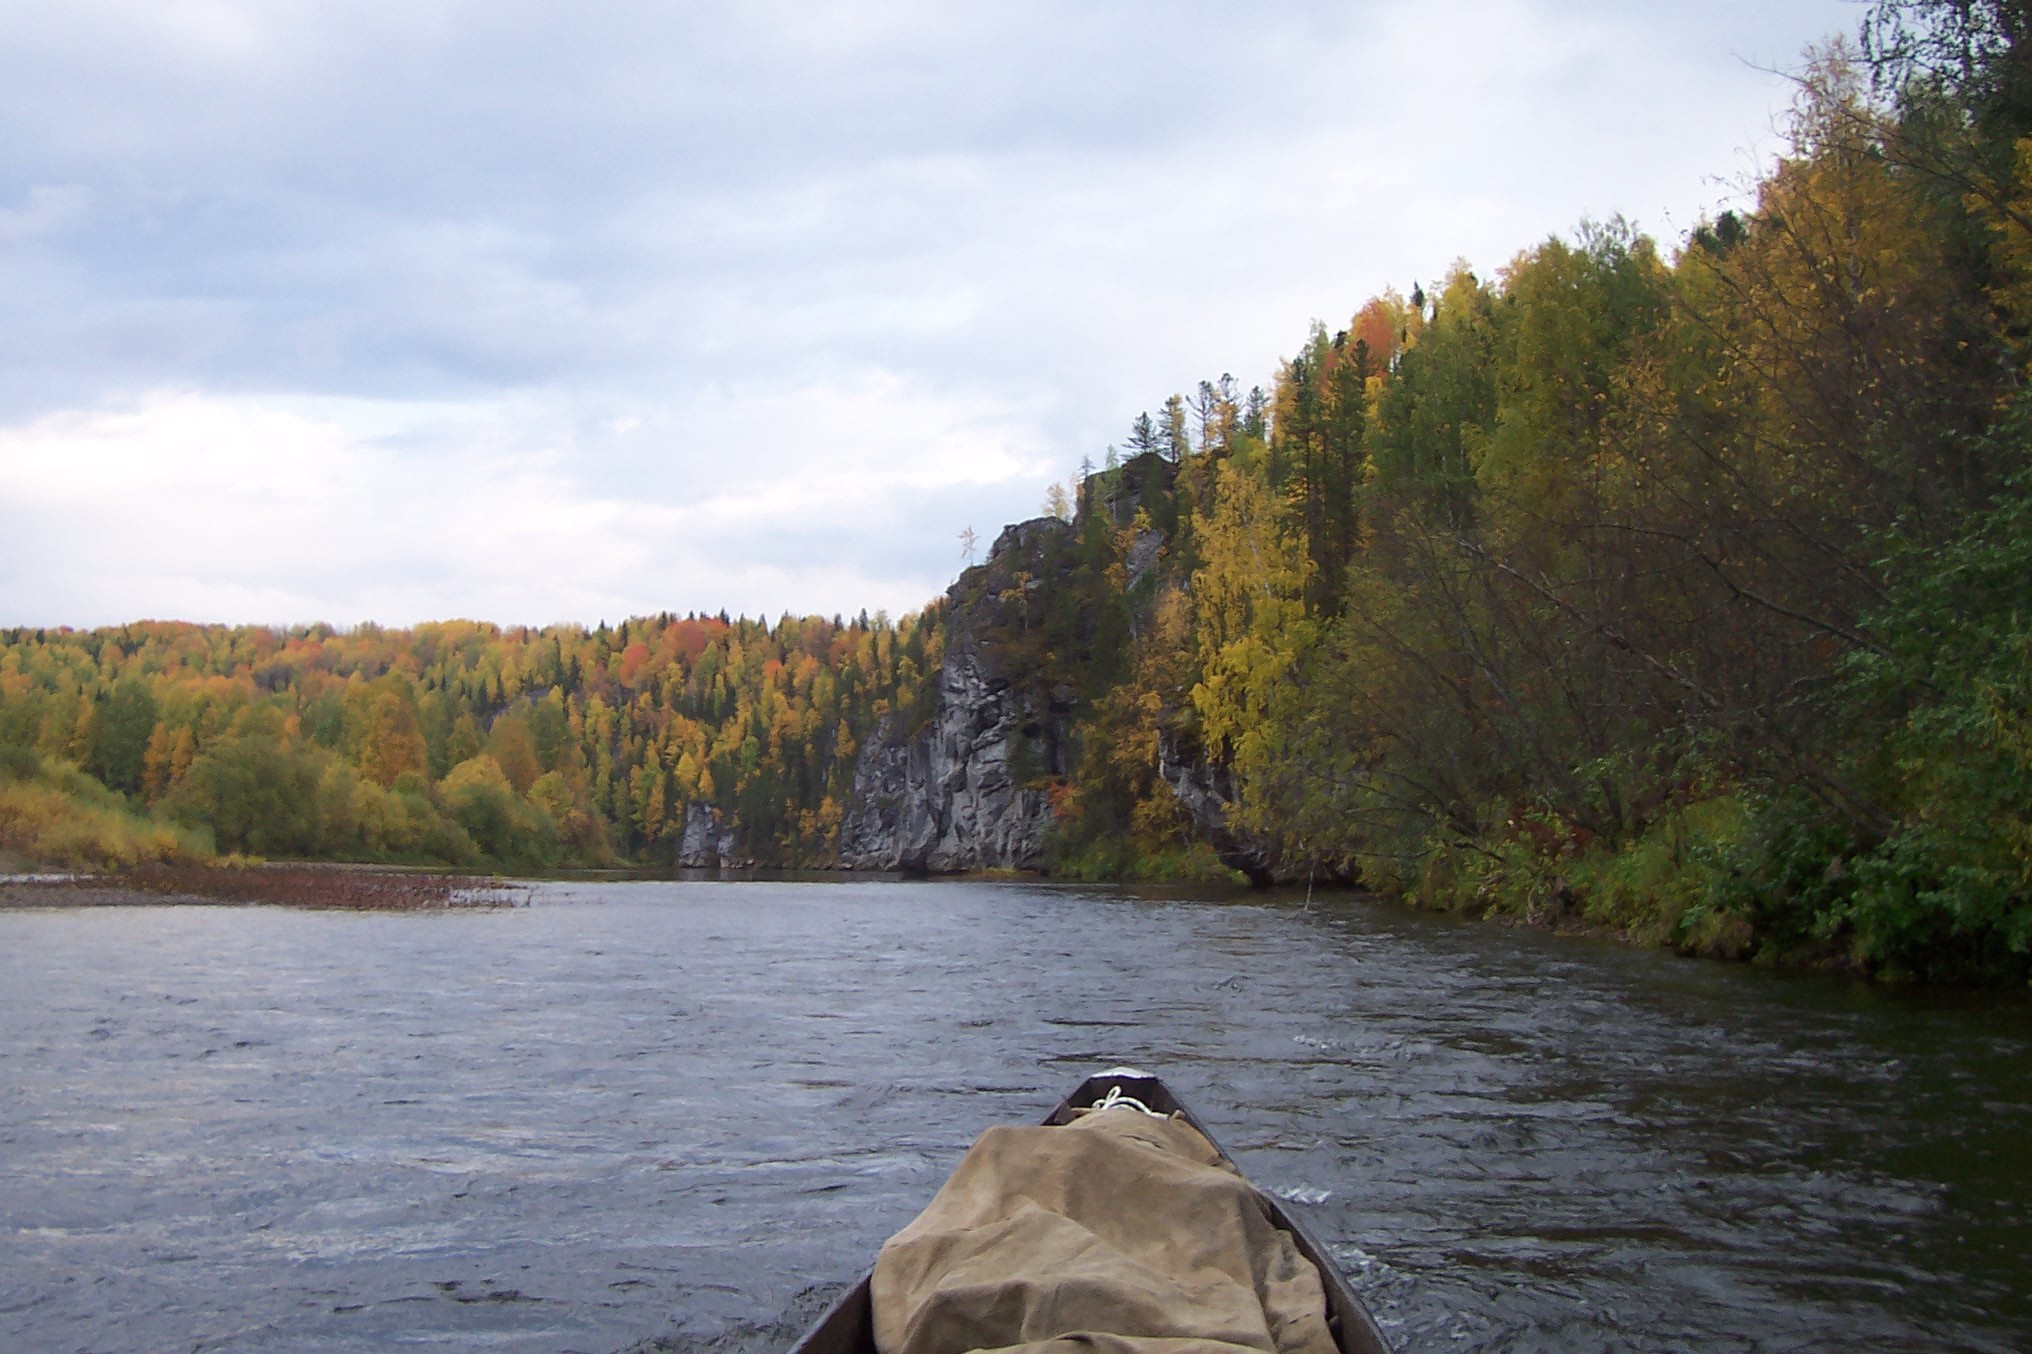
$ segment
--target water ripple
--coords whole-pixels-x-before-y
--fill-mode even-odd
[[[436,917],[172,907],[0,913],[0,1349],[241,1350],[763,1351],[780,1348],[925,1201],[982,1126],[1035,1117],[1087,1069],[1121,1063],[1161,1068],[1263,1185],[1304,1209],[1399,1345],[1408,1349],[2028,1347],[2032,1332],[2032,1026],[2021,1002],[1895,994],[1433,919],[1371,902],[1156,898],[1023,885],[546,885],[528,909]]]

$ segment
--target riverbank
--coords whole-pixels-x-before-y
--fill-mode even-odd
[[[1426,887],[1404,887],[1396,880],[1354,884],[1343,878],[1258,885],[1233,870],[1188,877],[1167,873],[1055,871],[1042,874],[1007,871],[973,871],[946,877],[960,882],[1026,879],[1134,890],[1231,890],[1238,895],[1315,897],[1322,902],[1357,897],[1380,898],[1427,914],[1517,930],[1614,943],[1638,950],[1664,951],[1686,957],[1788,971],[1834,974],[1898,987],[1923,982],[1910,971],[1865,963],[1842,936],[1770,935],[1740,913],[1698,904],[1663,890],[1642,891],[1623,879],[1603,880],[1612,873],[1595,860],[1591,869],[1573,869],[1571,879],[1543,875],[1526,887],[1484,879],[1466,887],[1456,878],[1422,880]],[[1961,981],[1932,978],[1923,984],[1948,989],[1997,989],[1999,982],[1974,974]]]
[[[17,857],[0,857],[0,910],[195,905],[274,906],[327,910],[408,911],[515,906],[526,902],[537,879],[440,873],[425,868],[320,862],[144,866],[116,872],[77,872],[40,868]],[[1862,963],[1840,936],[1769,936],[1737,913],[1665,907],[1589,885],[1597,882],[1577,870],[1576,881],[1528,891],[1411,891],[1333,883],[1279,885],[1269,893],[1302,893],[1324,901],[1365,895],[1383,898],[1438,916],[1484,922],[1506,930],[1538,931],[1779,970],[1838,974],[1896,987],[1923,981],[1915,973]],[[933,877],[951,883],[1035,883],[1093,885],[1132,892],[1198,889],[1245,897],[1263,892],[1232,870],[1212,878],[984,869]],[[641,870],[570,871],[554,877],[584,882],[726,881],[776,883],[903,879],[892,872],[755,868],[734,871],[680,870],[673,875]],[[1934,979],[1924,984],[1944,988],[1997,988],[1996,981]]]
[[[262,865],[232,867],[152,866],[111,874],[69,873],[34,874],[14,870],[0,876],[0,909],[147,906],[190,904],[298,907],[317,910],[412,911],[513,906],[528,901],[528,883],[476,876],[327,865]]]

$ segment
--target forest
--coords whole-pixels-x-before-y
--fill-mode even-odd
[[[1712,954],[1838,960],[1878,975],[2022,983],[2032,972],[2032,207],[2032,17],[2015,1],[1884,0],[1854,39],[1819,48],[1798,78],[1788,149],[1743,199],[1668,247],[1615,219],[1544,240],[1486,276],[1459,262],[1431,285],[1383,293],[1307,335],[1267,388],[1243,393],[1227,376],[1166,400],[1047,505],[1074,523],[1068,576],[995,641],[1021,679],[1069,694],[1068,762],[1022,769],[1052,794],[1056,872],[1114,879],[1220,871],[1204,825],[1183,807],[1165,768],[1197,764],[1227,789],[1227,830],[1255,842],[1284,878],[1348,881],[1452,910],[1596,928]],[[0,848],[31,859],[108,864],[219,853],[536,868],[667,859],[692,816],[726,823],[750,861],[818,865],[833,859],[858,747],[882,719],[923,720],[953,622],[948,598],[898,622],[651,617],[600,628],[235,629],[152,623],[88,632],[0,631]]]
[[[544,870],[670,857],[694,803],[740,823],[743,857],[787,865],[827,861],[860,734],[879,713],[913,706],[938,662],[936,607],[919,617],[765,622],[663,615],[596,627],[513,628],[455,621],[411,630],[229,627],[150,622],[88,632],[0,631],[0,847],[49,863],[100,867],[212,859],[216,854]]]

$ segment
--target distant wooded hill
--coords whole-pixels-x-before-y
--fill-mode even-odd
[[[505,629],[463,621],[401,630],[367,626],[347,632],[145,623],[86,632],[11,631],[0,636],[0,748],[14,774],[7,845],[35,857],[112,864],[216,849],[250,854],[537,868],[651,857],[681,826],[689,803],[721,807],[740,824],[744,846],[763,860],[810,864],[828,860],[860,733],[883,711],[918,700],[925,671],[938,663],[935,612],[927,617],[762,622],[663,615],[596,628]],[[60,801],[84,795],[103,819],[95,831],[67,821]],[[120,811],[147,812],[154,823],[118,826]]]

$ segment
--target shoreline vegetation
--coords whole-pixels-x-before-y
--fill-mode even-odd
[[[534,885],[549,879],[455,874],[427,866],[387,867],[325,862],[239,861],[209,865],[149,864],[114,870],[39,870],[0,854],[0,910],[193,905],[283,906],[310,910],[393,911],[482,910],[528,905]],[[1215,870],[1183,878],[1175,874],[1106,879],[1011,869],[977,869],[936,878],[965,883],[1103,883],[1130,889],[1229,888],[1238,900],[1262,895],[1240,872]],[[564,878],[654,882],[705,875],[717,880],[771,879],[785,875],[838,881],[890,877],[889,872],[831,868],[781,871],[767,868],[687,870],[674,875],[611,867],[570,871]],[[1517,917],[1487,916],[1498,924],[1543,928],[1556,934],[1650,946],[1658,942],[1572,912]],[[1866,976],[1838,946],[1771,957],[1783,966]],[[1320,900],[1377,895],[1344,882],[1329,881],[1317,887]],[[1739,959],[1740,954],[1679,944],[1680,953],[1707,958]],[[1313,902],[1313,891],[1288,883],[1278,893]]]
[[[1264,390],[1218,377],[1134,420],[1125,443],[1051,493],[1047,522],[914,615],[759,619],[663,614],[596,626],[234,627],[145,622],[99,630],[0,630],[0,852],[68,869],[172,869],[267,856],[506,872],[697,863],[819,868],[838,862],[866,746],[908,750],[941,711],[950,651],[1006,683],[1029,713],[997,771],[1051,810],[1039,861],[1057,878],[1349,884],[1443,910],[1760,962],[1842,966],[1878,979],[2006,987],[2032,982],[2032,141],[2032,23],[2014,0],[1878,0],[1854,42],[1820,48],[1798,78],[1789,148],[1733,209],[1664,246],[1618,219],[1538,242],[1486,277],[1459,262],[1434,283],[1370,298],[1341,326],[1316,325]]]

